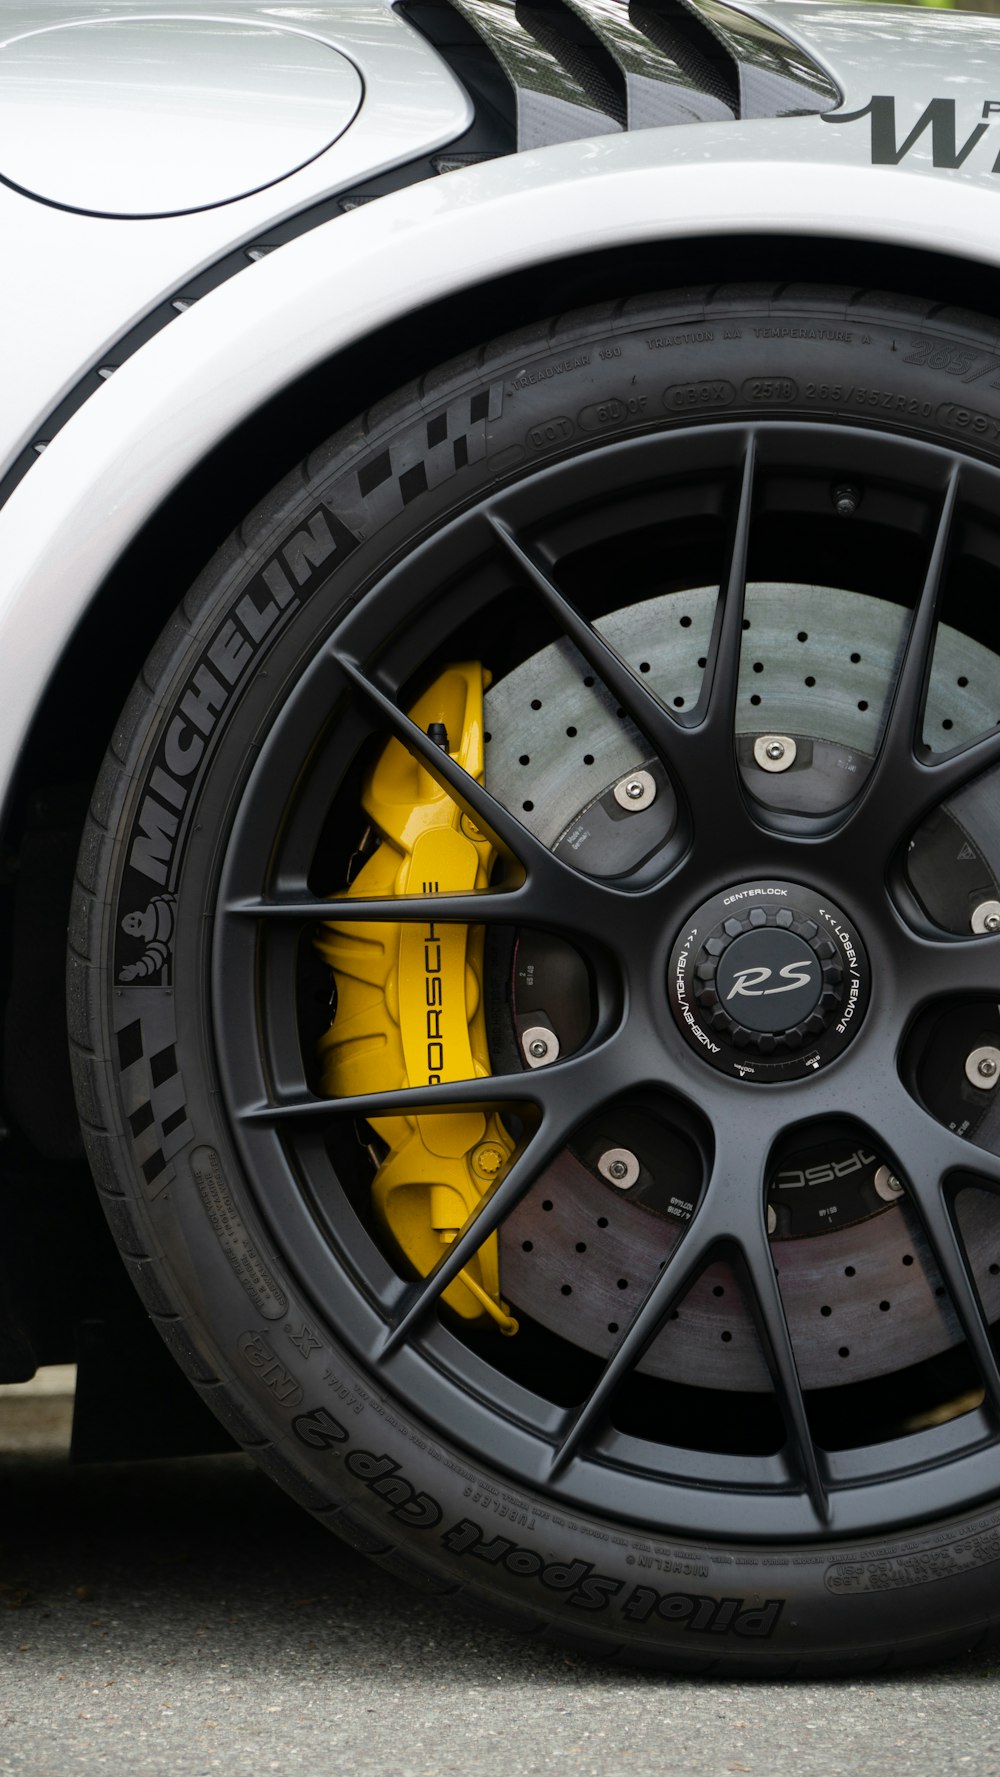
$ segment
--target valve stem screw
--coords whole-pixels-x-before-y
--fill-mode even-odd
[[[832,501],[836,512],[841,516],[852,516],[859,508],[862,496],[859,488],[851,484],[835,484],[832,490]]]

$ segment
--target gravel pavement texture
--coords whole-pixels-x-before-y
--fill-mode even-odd
[[[286,1499],[242,1455],[72,1469],[66,1461],[71,1405],[68,1397],[0,1391],[0,1773],[28,1777],[260,1777],[260,1773],[351,1777],[718,1777],[750,1772],[756,1777],[987,1777],[1000,1772],[1000,1655],[976,1658],[928,1673],[833,1683],[742,1685],[632,1674],[522,1642],[416,1595],[339,1543]]]

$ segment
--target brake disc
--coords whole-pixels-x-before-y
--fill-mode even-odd
[[[747,628],[740,673],[736,725],[738,736],[774,731],[826,740],[870,760],[876,750],[908,620],[905,608],[869,596],[828,587],[752,583],[747,587]],[[546,843],[555,844],[581,814],[628,772],[647,764],[649,748],[569,640],[561,639],[539,651],[494,686],[485,697],[487,785]],[[595,626],[667,706],[682,715],[696,706],[710,644],[718,588],[704,587],[648,600],[598,619]],[[986,648],[944,625],[938,632],[925,721],[925,739],[936,750],[964,744],[995,726],[1000,715],[998,660]]]
[[[858,1161],[851,1220],[840,1214],[852,1144],[841,1139],[806,1157],[787,1156],[770,1189],[773,1249],[803,1385],[816,1389],[891,1373],[960,1343],[960,1329],[905,1193],[883,1201],[886,1168],[874,1152]],[[674,811],[669,786],[640,735],[567,640],[542,649],[487,692],[486,785],[541,838],[601,874],[629,868],[669,830]],[[770,733],[794,740],[798,767],[810,766],[809,794],[828,807],[854,793],[877,750],[909,621],[906,610],[887,601],[835,588],[752,583],[748,592],[736,724],[740,764],[765,800],[807,781],[802,771],[769,781],[754,761],[752,738]],[[680,1235],[668,1175],[659,1178],[659,1192],[615,1188],[591,1157],[566,1152],[538,1181],[500,1231],[500,1286],[513,1308],[579,1347],[605,1357]],[[767,1389],[768,1377],[747,1302],[732,1268],[720,1262],[705,1271],[646,1355],[640,1369],[685,1383],[739,1390]],[[952,808],[934,818],[911,855],[911,876],[933,918],[967,933],[970,909],[1000,878],[1000,797],[983,781],[965,789]],[[666,594],[599,619],[596,627],[678,715],[695,708],[710,647],[717,588]],[[924,723],[924,742],[935,752],[966,744],[1000,720],[1000,661],[970,637],[939,627]],[[963,1193],[962,1233],[988,1317],[1000,1317],[1000,1227],[994,1202],[982,1192]],[[653,779],[633,814],[615,789],[644,771]],[[633,1152],[628,1130],[604,1129],[603,1146]],[[968,1125],[990,1112],[972,1087]],[[785,1207],[796,1188],[807,1207],[793,1216]]]

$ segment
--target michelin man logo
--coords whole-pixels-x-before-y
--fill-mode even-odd
[[[126,983],[147,980],[161,972],[169,960],[172,949],[175,898],[174,894],[154,895],[143,912],[130,912],[121,920],[121,929],[129,937],[143,943],[144,948],[137,960],[121,966],[118,976],[119,982]]]

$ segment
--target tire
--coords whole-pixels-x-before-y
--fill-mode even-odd
[[[159,640],[114,732],[82,843],[69,943],[69,1027],[86,1149],[112,1230],[149,1313],[204,1400],[268,1473],[344,1539],[424,1590],[477,1605],[509,1628],[631,1663],[724,1674],[840,1674],[941,1657],[980,1644],[1000,1616],[996,1361],[988,1326],[1000,1317],[989,1077],[968,1074],[966,1052],[990,1065],[1000,985],[988,903],[999,897],[988,794],[966,809],[964,785],[999,763],[994,723],[977,702],[997,645],[989,599],[1000,453],[996,326],[982,318],[862,291],[736,288],[658,296],[579,313],[505,338],[427,375],[335,437],[278,487],[212,560]],[[500,1238],[501,1284],[478,1319],[460,1277],[439,1309],[421,1288],[431,1198],[406,1238],[371,1211],[372,1170],[386,1167],[389,1078],[363,1071],[370,1118],[329,1108],[317,1058],[332,1011],[316,905],[380,855],[364,837],[365,777],[440,664],[490,655],[498,720],[485,767],[509,809],[488,846],[490,802],[440,748],[439,777],[467,790],[464,850],[513,897],[517,883],[501,842],[525,834],[528,915],[570,937],[597,923],[584,969],[540,951],[560,1017],[512,979],[509,931],[497,924],[464,977],[506,1097],[446,1099],[499,1149],[500,1178],[521,1188],[540,1155],[563,1194],[506,1205],[538,1239]],[[587,614],[635,607],[640,636],[703,636],[693,687],[655,708],[624,634],[614,655],[546,589],[555,580]],[[599,1206],[651,1275],[614,1284],[614,1257],[599,1237],[558,1289],[555,1246]],[[577,671],[607,753],[565,762],[582,733],[544,729],[547,687]],[[747,580],[750,642],[730,689],[743,749],[709,744],[727,681],[726,625]],[[916,653],[937,577],[945,592],[920,752],[904,733],[924,686]],[[675,884],[645,942],[657,972],[675,947],[661,1006],[635,958],[642,889]],[[685,1002],[682,924],[723,933]],[[627,866],[633,905],[585,898]],[[619,703],[668,741],[637,753]],[[785,971],[781,1018],[753,985]],[[755,754],[752,740],[793,750],[798,771]],[[551,1121],[532,1134],[532,1092],[551,1095]],[[605,1041],[611,1109],[590,1055]],[[612,1152],[594,1118],[633,1132]],[[605,1281],[624,1311],[605,1333]],[[612,1354],[642,1324],[619,1377]],[[341,1019],[352,979],[334,964]],[[553,645],[567,628],[589,657]],[[812,621],[829,638],[809,654]]]

